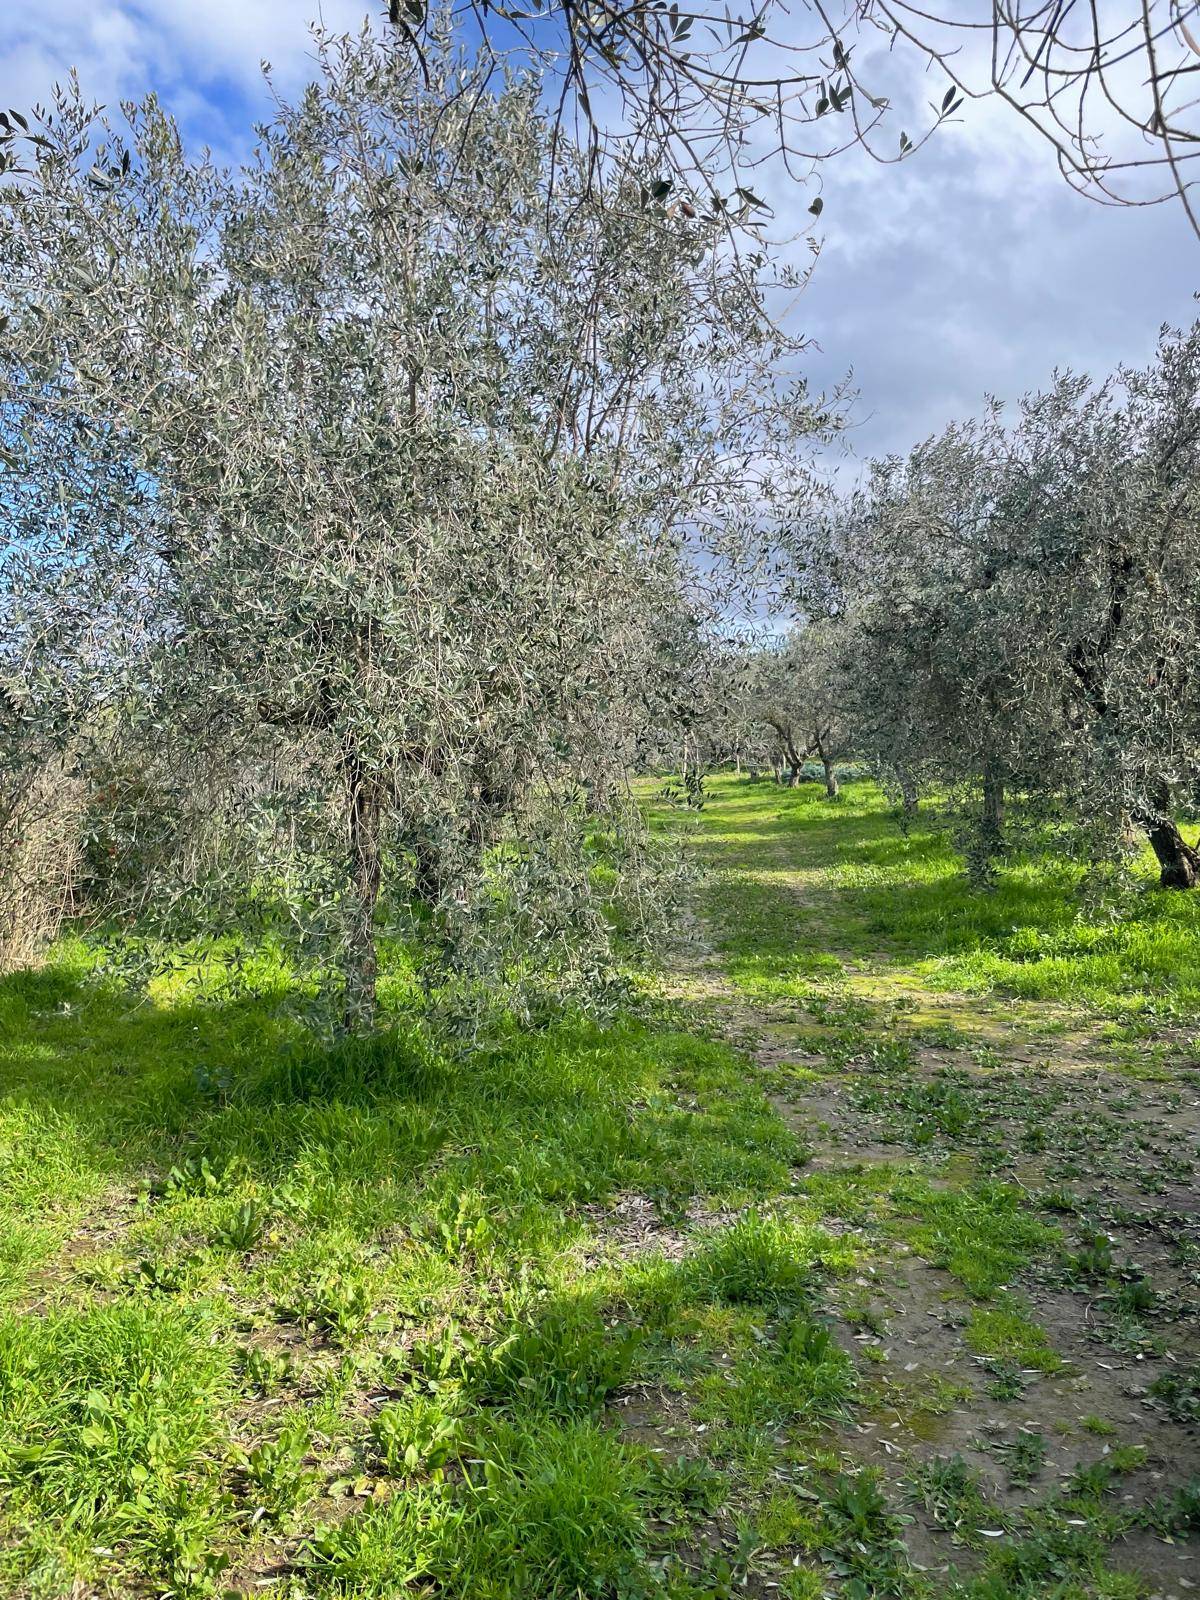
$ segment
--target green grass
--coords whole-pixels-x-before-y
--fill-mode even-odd
[[[467,1055],[445,1055],[415,1026],[359,1043],[322,1044],[276,1008],[290,976],[262,956],[226,986],[210,968],[194,984],[184,970],[142,999],[95,977],[88,950],[68,941],[45,968],[0,983],[0,1157],[7,1181],[0,1202],[10,1267],[0,1329],[0,1588],[42,1597],[79,1587],[201,1596],[241,1590],[282,1559],[312,1595],[383,1595],[426,1584],[447,1595],[509,1597],[693,1591],[695,1562],[676,1559],[672,1527],[709,1516],[730,1494],[723,1470],[662,1472],[658,1454],[622,1437],[614,1397],[648,1378],[675,1383],[702,1433],[709,1412],[742,1447],[717,1458],[744,1462],[783,1420],[818,1429],[837,1416],[854,1386],[850,1363],[807,1309],[822,1280],[848,1269],[855,1251],[789,1202],[806,1148],[769,1105],[763,1085],[729,1047],[648,1017],[605,1027],[571,1021]],[[681,1259],[604,1257],[607,1207],[627,1193],[646,1197],[666,1229],[689,1229],[685,1211],[697,1203],[731,1217],[720,1229],[695,1230]],[[688,1372],[706,1361],[711,1324],[736,1309],[773,1319],[766,1341],[746,1331],[737,1387],[716,1397]]]
[[[1200,1016],[1200,896],[1158,891],[1152,856],[1147,846],[1133,864],[1135,891],[1117,906],[1118,914],[1090,913],[1078,894],[1085,867],[1061,856],[1061,841],[1047,830],[1002,862],[993,889],[973,889],[948,836],[922,816],[906,836],[879,791],[868,781],[847,782],[836,806],[813,784],[792,790],[722,775],[707,781],[709,804],[700,814],[700,842],[722,871],[710,891],[730,975],[743,991],[764,999],[803,992],[806,981],[835,971],[841,960],[883,955],[930,987],[1081,1005],[1106,1018],[1188,1019]]]
[[[610,1433],[589,1422],[562,1423],[539,1417],[522,1427],[497,1419],[480,1428],[471,1443],[471,1460],[454,1491],[441,1484],[418,1485],[314,1533],[303,1560],[316,1594],[385,1598],[427,1584],[441,1595],[488,1600],[524,1594],[564,1597],[613,1591],[643,1570],[653,1480],[645,1453],[621,1446]]]
[[[931,1266],[968,1372],[1014,1400],[1032,1374],[1051,1380],[1062,1363],[1021,1296],[1035,1268],[1120,1310],[1131,1291],[1089,1231],[1067,1237],[1058,1218],[998,1169],[1013,1149],[1039,1159],[1054,1128],[1059,1195],[1089,1150],[1110,1161],[1123,1112],[1113,1103],[1072,1133],[1055,1100],[1005,1072],[972,1011],[936,1015],[929,995],[968,988],[981,1003],[1014,994],[1114,1022],[1114,1050],[1159,1021],[1186,1018],[1200,998],[1193,899],[1145,891],[1122,921],[1089,920],[1075,892],[1079,868],[1046,855],[1007,862],[992,894],[970,890],[944,838],[923,828],[904,838],[870,784],[848,783],[842,801],[719,778],[694,836],[713,869],[700,892],[729,991],[804,1061],[761,1072],[692,1014],[658,999],[604,1027],[577,1018],[450,1054],[398,1002],[412,987],[404,950],[388,947],[383,991],[396,1025],[367,1042],[321,1042],[279,1003],[299,982],[271,947],[180,954],[176,971],[140,997],[101,977],[86,945],[65,940],[44,969],[0,979],[0,1593],[38,1600],[69,1594],[364,1600],[406,1594],[475,1600],[706,1600],[758,1589],[806,1600],[835,1589],[852,1596],[1136,1595],[1108,1569],[1110,1540],[1137,1515],[1182,1538],[1193,1502],[1173,1487],[1157,1511],[1114,1510],[1115,1474],[1137,1464],[1119,1439],[1107,1475],[1079,1469],[1058,1498],[1012,1515],[1002,1550],[980,1530],[997,1526],[972,1468],[935,1456],[890,1482],[853,1456],[888,1404],[930,1425],[973,1401],[961,1370],[910,1370],[889,1344],[890,1273],[908,1252]],[[805,1168],[820,1130],[784,1113],[787,1095],[820,1090],[829,1077],[895,1146],[896,1157]],[[913,1508],[982,1555],[975,1577],[936,1581],[910,1564],[904,1537]],[[1014,1485],[1038,1478],[1040,1434],[995,1445]],[[1165,1416],[1195,1420],[1193,1370],[1148,1395]],[[971,1064],[928,1071],[926,1051],[972,1052]],[[1076,1536],[1069,1519],[1081,1505],[1098,1525]]]
[[[1009,1362],[1019,1367],[1044,1373],[1055,1373],[1063,1368],[1063,1360],[1054,1350],[1045,1333],[1014,1297],[1006,1297],[1000,1305],[975,1307],[965,1335],[968,1347],[976,1354],[993,1360]]]
[[[885,1165],[851,1167],[835,1173],[822,1173],[803,1180],[802,1191],[833,1214],[858,1224],[872,1224],[891,1237],[909,1242],[934,1264],[945,1269],[971,1297],[991,1298],[1034,1260],[1048,1256],[1061,1236],[1057,1227],[1029,1213],[1024,1193],[1014,1186],[987,1180],[949,1187],[935,1186],[926,1176]]]
[[[182,985],[143,1001],[89,979],[84,952],[68,944],[47,968],[0,984],[0,1154],[6,1309],[0,1315],[0,1587],[51,1595],[79,1583],[203,1594],[238,1581],[285,1530],[317,1592],[392,1593],[404,1573],[430,1572],[446,1594],[569,1594],[645,1562],[644,1529],[656,1508],[653,1474],[603,1419],[605,1400],[635,1375],[644,1335],[630,1318],[614,1327],[622,1269],[589,1270],[581,1253],[619,1193],[647,1194],[669,1219],[695,1200],[730,1209],[786,1191],[803,1152],[728,1047],[633,1018],[609,1029],[574,1022],[465,1057],[446,1057],[415,1030],[330,1048],[280,1018],[272,1002],[283,982],[269,967],[231,996],[198,999]],[[830,1245],[815,1230],[752,1214],[714,1250],[699,1246],[677,1272],[691,1301],[798,1294]],[[357,1513],[343,1489],[334,1532],[317,1534],[335,1483],[385,1485],[377,1509]]]

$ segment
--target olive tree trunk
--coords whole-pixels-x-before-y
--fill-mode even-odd
[[[901,799],[901,825],[907,831],[917,816],[919,807],[919,791],[912,775],[906,768],[899,771],[899,780]]]
[[[837,798],[840,792],[840,788],[834,764],[831,760],[821,757],[824,771],[824,778],[827,797],[831,799]]]
[[[998,854],[1003,844],[1004,790],[1003,780],[992,767],[985,769],[982,788],[981,836],[984,849],[988,855]]]
[[[788,785],[792,788],[798,788],[802,781],[802,771],[808,752],[801,753],[796,746],[794,741],[789,737],[786,742],[786,750],[789,767]]]
[[[1147,834],[1160,868],[1160,886],[1165,889],[1194,889],[1200,881],[1200,854],[1185,842],[1174,819],[1167,814],[1148,820],[1145,825]]]
[[[978,888],[990,888],[994,884],[995,864],[1003,852],[1004,790],[1003,780],[993,763],[986,762],[983,769],[980,806],[977,821],[968,831],[967,852],[967,868],[970,881]]]

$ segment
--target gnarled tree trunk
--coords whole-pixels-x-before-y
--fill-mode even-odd
[[[1200,881],[1200,854],[1184,841],[1174,820],[1170,818],[1162,818],[1146,829],[1160,867],[1160,887],[1167,889],[1193,889]]]
[[[978,888],[990,888],[994,882],[995,861],[1003,853],[1004,784],[995,764],[987,760],[983,768],[980,806],[977,825],[969,832],[967,846],[967,866],[969,879]]]
[[[1200,853],[1185,842],[1174,819],[1168,814],[1164,813],[1145,820],[1143,824],[1160,868],[1160,886],[1165,889],[1194,889],[1200,882]]]
[[[836,774],[834,763],[822,755],[826,793],[829,799],[837,798],[840,792],[839,783]]]
[[[1144,830],[1154,851],[1160,870],[1160,887],[1167,889],[1193,889],[1200,883],[1200,853],[1184,840],[1174,819],[1169,788],[1163,782],[1152,787],[1146,803],[1135,815],[1134,819]]]

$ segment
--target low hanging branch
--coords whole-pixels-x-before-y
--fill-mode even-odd
[[[1094,0],[970,0],[961,5],[903,0],[847,0],[795,10],[776,0],[736,13],[667,0],[458,0],[447,13],[453,24],[485,39],[497,62],[536,63],[548,76],[558,126],[589,145],[595,165],[623,147],[651,151],[663,164],[662,190],[684,209],[698,200],[709,214],[753,224],[767,208],[754,187],[756,170],[774,158],[797,180],[817,179],[824,164],[858,144],[885,165],[904,160],[971,101],[996,97],[1047,142],[1066,181],[1085,194],[1107,204],[1146,205],[1174,196],[1181,200],[1194,227],[1200,226],[1189,189],[1200,144],[1200,0],[1125,0],[1111,7]],[[389,21],[418,57],[448,16],[427,11],[425,0],[390,0]],[[924,111],[914,113],[912,88],[935,66],[944,78]],[[819,216],[824,200],[818,194],[808,209]]]

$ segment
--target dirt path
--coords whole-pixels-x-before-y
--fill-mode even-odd
[[[1200,1079],[1186,1054],[1175,1051],[1176,1070],[1134,1076],[1106,1045],[1096,1018],[1052,1004],[940,991],[890,955],[844,949],[821,919],[837,909],[834,874],[802,836],[768,833],[751,844],[709,821],[703,845],[715,878],[705,917],[677,974],[676,991],[756,1060],[777,1110],[811,1151],[797,1182],[833,1229],[852,1233],[863,1254],[860,1272],[829,1290],[826,1310],[859,1371],[859,1400],[838,1441],[848,1470],[873,1468],[902,1517],[908,1562],[937,1587],[968,1579],[1001,1546],[1037,1561],[1055,1544],[1094,1540],[1098,1575],[1089,1586],[1055,1588],[1051,1558],[1043,1588],[999,1587],[988,1594],[1177,1597],[1199,1592],[1200,1363]],[[777,924],[781,895],[795,907],[796,937],[836,958],[823,974],[773,985],[738,970],[741,904],[767,895]],[[1038,1237],[1002,1241],[999,1260],[989,1260],[993,1232],[1016,1233],[1027,1223]],[[1160,1508],[1190,1494],[1191,1518],[1170,1520]]]

